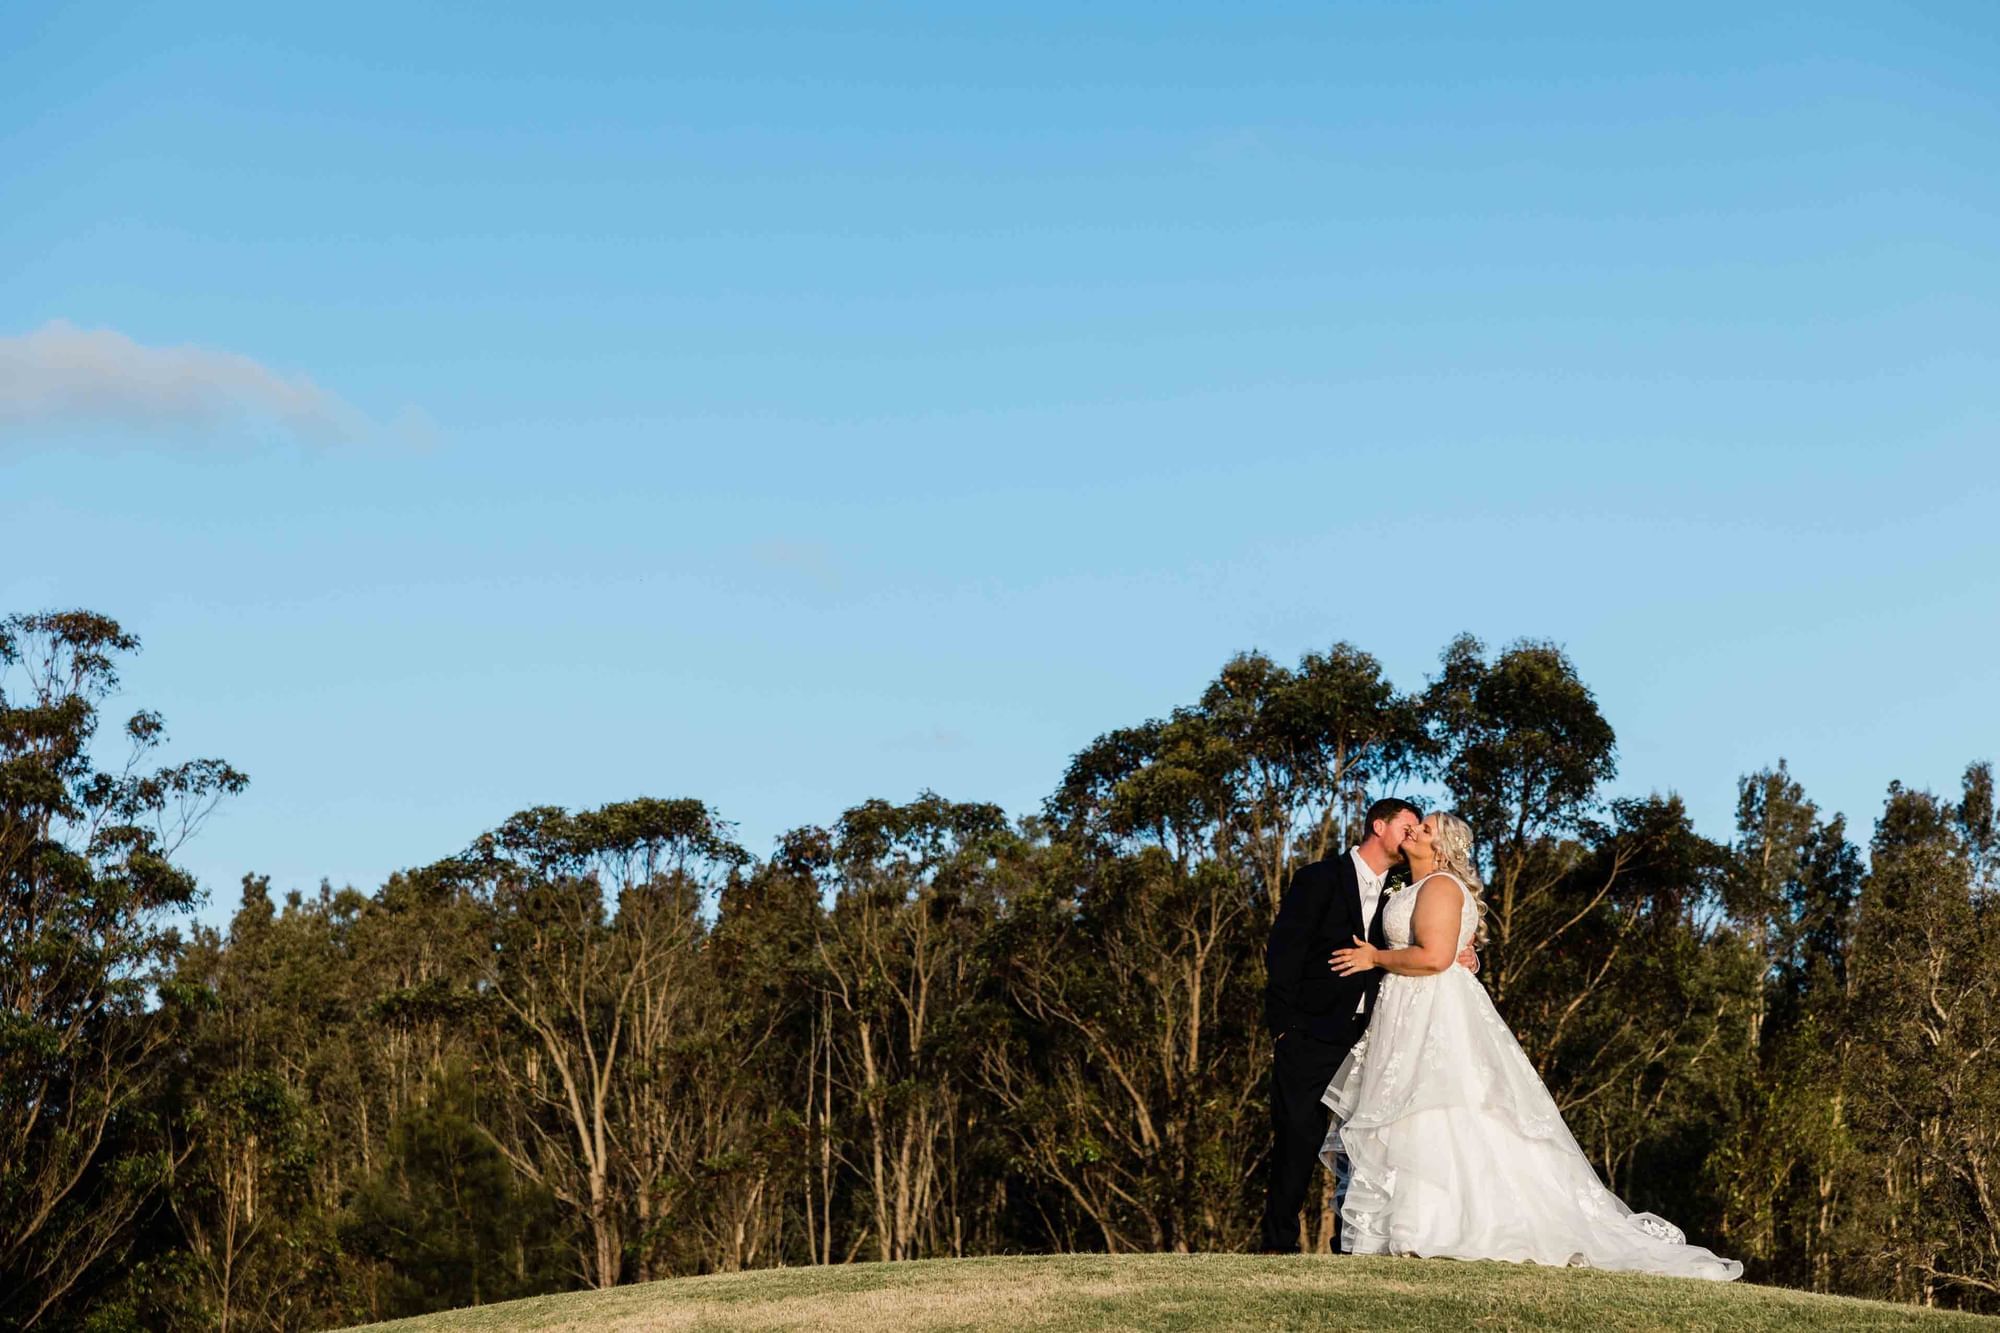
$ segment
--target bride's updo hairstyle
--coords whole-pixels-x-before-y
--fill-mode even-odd
[[[1476,945],[1485,945],[1488,935],[1486,920],[1487,910],[1483,897],[1484,886],[1476,868],[1473,856],[1473,837],[1470,825],[1450,812],[1437,811],[1432,814],[1436,831],[1434,845],[1438,869],[1451,872],[1466,885],[1478,913],[1474,939]]]

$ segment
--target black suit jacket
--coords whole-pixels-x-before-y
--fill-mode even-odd
[[[1365,1029],[1383,973],[1379,968],[1343,978],[1334,972],[1328,958],[1334,950],[1352,945],[1354,937],[1363,935],[1359,879],[1350,852],[1345,852],[1297,869],[1286,889],[1267,944],[1266,1022],[1273,1035],[1299,1030],[1322,1041],[1351,1045]],[[1379,947],[1386,947],[1380,898],[1365,938]]]

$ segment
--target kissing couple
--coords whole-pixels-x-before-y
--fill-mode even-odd
[[[1741,1276],[1742,1264],[1688,1243],[1681,1229],[1652,1213],[1634,1212],[1603,1185],[1533,1067],[1475,975],[1485,909],[1469,825],[1451,813],[1425,814],[1407,800],[1385,799],[1368,808],[1359,846],[1300,868],[1286,888],[1267,947],[1266,1021],[1275,1041],[1271,1089],[1273,1139],[1260,1247],[1264,1252],[1297,1253],[1301,1210],[1318,1163],[1345,1179],[1338,1206],[1340,1252],[1504,1260],[1730,1280]],[[1408,865],[1409,887],[1390,893],[1384,882],[1399,861]]]

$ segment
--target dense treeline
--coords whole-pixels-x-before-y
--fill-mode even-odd
[[[638,799],[580,813],[538,806],[376,889],[284,894],[250,875],[226,935],[188,925],[197,886],[173,862],[177,847],[245,778],[221,760],[147,769],[163,723],[143,711],[124,727],[130,759],[100,770],[93,735],[132,637],[102,616],[15,615],[0,632],[0,1322],[34,1328],[318,1327],[562,1289],[745,1267],[1026,1251],[1246,1249],[1253,1241],[1267,1140],[1261,946],[1292,868],[1339,848],[1368,797],[1430,783],[1476,826],[1493,910],[1484,978],[1610,1185],[1775,1283],[2000,1311],[2000,924],[1992,770],[1975,764],[1949,797],[1891,785],[1866,856],[1779,764],[1740,781],[1737,830],[1726,845],[1696,833],[1677,797],[1607,800],[1615,735],[1567,658],[1549,644],[1453,642],[1424,690],[1400,694],[1368,655],[1343,644],[1287,668],[1249,653],[1172,716],[1110,730],[1079,754],[1034,818],[927,794],[904,806],[871,800],[754,858],[701,801]],[[1324,1205],[1307,1236],[1327,1242]]]

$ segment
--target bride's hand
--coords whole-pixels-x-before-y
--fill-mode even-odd
[[[1373,969],[1379,965],[1376,958],[1378,952],[1374,946],[1357,936],[1354,947],[1335,951],[1330,957],[1329,962],[1336,975],[1347,976]]]

